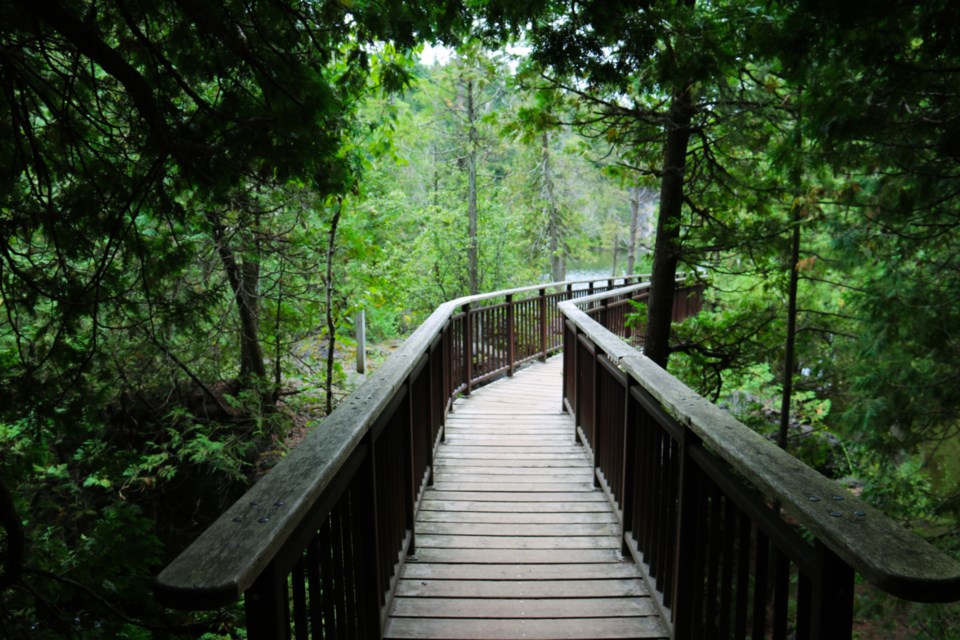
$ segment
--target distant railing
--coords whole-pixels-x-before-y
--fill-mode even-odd
[[[217,608],[244,598],[249,640],[295,638],[379,638],[403,561],[416,550],[414,519],[423,490],[432,482],[433,458],[450,401],[460,393],[469,394],[475,384],[511,373],[523,362],[544,358],[563,347],[564,324],[556,304],[639,282],[642,276],[595,281],[569,281],[462,298],[442,304],[370,378],[315,427],[307,438],[230,508],[156,578],[157,599],[168,606],[192,610]]]
[[[913,601],[942,602],[960,600],[960,564],[782,450],[694,392],[616,336],[626,336],[621,310],[631,287],[558,305],[565,318],[564,349],[564,402],[576,420],[578,436],[593,453],[596,483],[603,488],[622,523],[624,556],[633,557],[644,572],[674,638],[804,638],[842,640],[852,635],[854,571],[892,595]],[[680,315],[690,302],[681,288],[674,314]],[[791,520],[781,518],[780,506]]]

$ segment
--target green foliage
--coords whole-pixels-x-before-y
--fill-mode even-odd
[[[30,545],[23,585],[4,594],[2,629],[19,637],[152,637],[143,625],[170,622],[146,591],[151,575],[281,452],[292,412],[318,410],[329,338],[349,347],[354,312],[364,308],[372,341],[400,337],[439,303],[470,290],[467,158],[477,168],[477,268],[481,290],[545,281],[558,263],[597,248],[615,256],[626,240],[630,186],[658,192],[672,96],[689,93],[691,110],[677,248],[682,266],[712,285],[706,310],[674,329],[672,371],[767,436],[777,428],[784,377],[787,283],[796,269],[800,288],[790,447],[811,465],[848,481],[870,501],[949,546],[955,542],[958,471],[949,459],[959,431],[960,246],[956,69],[960,57],[957,7],[948,2],[804,3],[551,2],[391,3],[257,0],[244,3],[13,3],[0,29],[0,375],[0,481],[12,488]],[[417,66],[410,50],[424,38],[451,39],[466,24],[488,37],[525,37],[530,56],[513,60],[469,39],[445,65]],[[236,610],[199,618],[204,629],[172,627],[170,636],[239,637]],[[947,634],[957,610],[916,608],[909,613],[919,634]],[[801,261],[788,259],[793,228],[801,232]],[[341,216],[332,255],[326,251],[335,213]],[[334,378],[346,382],[341,353],[334,353]],[[465,116],[466,86],[476,101],[476,114]],[[645,306],[629,320],[636,329],[646,323]]]

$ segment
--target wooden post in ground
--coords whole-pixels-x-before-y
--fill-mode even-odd
[[[357,346],[356,349],[356,358],[357,356],[356,370],[358,374],[364,374],[366,361],[365,352],[366,342],[365,319],[365,310],[362,308],[357,311],[355,318],[355,329]]]

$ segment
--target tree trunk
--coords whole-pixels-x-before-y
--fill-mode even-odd
[[[478,244],[477,235],[477,154],[478,139],[476,127],[476,116],[474,98],[474,84],[471,78],[466,85],[468,136],[467,166],[468,174],[468,270],[469,290],[471,295],[479,294]]]
[[[633,275],[635,268],[635,263],[637,248],[637,239],[638,231],[641,188],[634,186],[629,189],[631,211],[627,260],[626,275]]]
[[[548,230],[551,276],[552,282],[559,282],[565,279],[565,258],[562,246],[562,223],[556,201],[552,174],[551,159],[549,147],[549,131],[544,131],[541,136],[542,144],[542,195],[545,204]]]
[[[333,261],[336,245],[335,246],[337,229],[342,209],[342,198],[338,200],[337,207],[332,219],[328,236],[328,245],[325,288],[326,294],[326,324],[328,336],[328,342],[326,364],[326,402],[325,406],[327,415],[331,414],[333,407],[333,372],[335,355],[336,333],[336,326],[333,311],[333,295],[334,291],[333,278]]]
[[[25,537],[20,517],[16,510],[12,494],[0,477],[0,528],[5,534],[5,548],[0,548],[0,594],[19,580],[23,568],[25,551]]]
[[[251,259],[245,260],[242,264],[237,262],[235,254],[229,245],[224,226],[212,213],[209,218],[213,224],[214,236],[218,253],[235,297],[240,325],[240,378],[245,383],[251,379],[264,380],[267,376],[262,348],[259,338],[259,283],[260,265],[258,260]]]
[[[618,233],[615,233],[613,238],[612,245],[612,263],[611,276],[615,277],[617,274],[617,263],[619,243],[620,239]]]
[[[669,356],[669,341],[671,329],[675,279],[680,252],[679,241],[684,190],[684,170],[693,112],[691,92],[688,86],[672,97],[665,145],[658,218],[648,308],[648,317],[644,347],[644,354],[665,369]]]
[[[800,248],[800,223],[799,206],[795,206],[793,218],[794,226],[793,230],[790,263],[791,270],[789,279],[787,327],[781,405],[781,417],[778,434],[778,445],[783,449],[787,450],[790,416],[790,408],[792,392],[793,372],[795,357],[795,348],[798,278],[798,268]]]

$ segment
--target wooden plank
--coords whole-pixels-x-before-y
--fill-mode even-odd
[[[650,616],[656,614],[656,607],[649,597],[612,598],[512,599],[419,598],[397,598],[392,615],[398,617],[451,618],[526,618],[580,618]]]
[[[384,639],[446,639],[455,638],[465,640],[514,640],[521,638],[532,640],[601,640],[615,638],[668,638],[666,631],[657,617],[623,617],[619,618],[589,618],[539,619],[535,620],[513,619],[498,620],[486,619],[428,619],[390,618],[384,633]]]
[[[618,522],[615,516],[607,511],[601,512],[573,513],[555,512],[535,513],[521,512],[517,513],[477,512],[471,510],[459,511],[445,511],[430,510],[419,512],[418,523],[440,522],[461,523],[537,524],[550,524],[599,523],[614,524]],[[418,532],[422,530],[418,527]]]
[[[540,478],[559,476],[568,476],[572,474],[591,474],[591,468],[586,464],[573,464],[561,467],[530,467],[505,464],[496,464],[495,466],[475,465],[470,460],[461,460],[462,464],[454,466],[448,465],[438,465],[435,470],[436,474],[447,474],[483,476],[492,479],[497,479],[501,476],[519,475]]]
[[[413,580],[591,580],[614,578],[618,579],[641,578],[641,573],[634,563],[626,561],[614,563],[584,563],[555,565],[547,564],[467,564],[427,563],[418,561],[405,564],[403,578]]]
[[[603,537],[589,536],[565,537],[521,536],[479,536],[463,535],[417,534],[417,548],[432,548],[517,549],[593,549],[614,548],[619,549],[620,545],[619,538],[612,536]]]
[[[489,469],[496,469],[502,466],[514,469],[530,469],[532,473],[538,473],[541,468],[591,468],[591,462],[584,456],[560,458],[551,457],[545,460],[525,458],[486,457],[482,458],[472,458],[468,457],[458,458],[447,456],[442,459],[435,460],[433,464],[439,469],[464,465],[468,469],[477,469],[481,467]]]
[[[446,433],[449,442],[449,438],[468,438],[472,437],[483,438],[499,438],[503,439],[522,438],[567,438],[572,436],[574,432],[572,428],[567,426],[560,428],[541,426],[535,427],[531,426],[527,427],[520,426],[512,429],[497,427],[474,428],[454,427],[446,426]]]
[[[523,483],[519,482],[509,483],[483,482],[447,482],[439,477],[433,487],[439,492],[511,492],[516,494],[534,492],[545,493],[552,492],[565,493],[579,492],[592,493],[593,485],[590,481],[578,482],[535,483],[529,482]]]
[[[480,442],[446,444],[441,447],[441,456],[449,452],[474,453],[506,453],[514,455],[539,454],[552,454],[556,453],[572,455],[577,454],[582,455],[580,446],[572,444],[539,445],[531,444],[513,444],[495,441],[478,441]]]
[[[431,534],[469,536],[522,536],[526,537],[533,536],[543,537],[554,536],[616,536],[619,532],[619,525],[599,523],[580,523],[514,524],[492,523],[447,522],[420,522],[417,531],[418,535],[425,534]]]
[[[446,490],[430,489],[425,494],[425,499],[440,500],[516,502],[590,502],[605,503],[606,500],[602,493],[589,491],[569,492],[547,492],[525,491],[510,492],[502,491],[496,492],[486,491]]]
[[[497,452],[476,448],[452,451],[442,451],[441,453],[445,459],[452,460],[457,459],[486,460],[511,460],[521,457],[532,462],[541,461],[559,462],[564,461],[581,461],[585,459],[585,455],[582,450],[574,451],[567,453],[543,453],[517,452],[509,451]]]
[[[435,483],[502,483],[528,485],[535,484],[577,483],[579,484],[592,482],[592,474],[590,469],[579,468],[575,470],[564,470],[534,474],[511,474],[502,469],[499,473],[464,473],[445,470],[438,470],[435,476]]]
[[[612,548],[594,549],[504,549],[428,548],[420,547],[418,538],[417,558],[419,562],[446,563],[471,563],[475,564],[494,563],[540,564],[593,563],[620,562],[619,549]]]
[[[646,595],[645,590],[641,588],[639,580],[632,579],[580,580],[443,580],[409,579],[400,581],[396,593],[397,597],[412,597],[416,596],[431,597],[494,598],[548,598],[609,597],[614,598]]]
[[[498,446],[551,447],[563,445],[572,447],[576,446],[574,442],[573,431],[566,432],[568,433],[525,435],[514,434],[492,435],[485,433],[460,434],[456,433],[447,433],[445,445],[451,447],[456,445],[469,446],[480,446],[491,445]]]
[[[425,499],[421,504],[421,514],[431,511],[488,513],[556,513],[572,515],[576,513],[603,513],[613,515],[607,503],[599,500],[571,502],[540,501],[536,502],[504,501],[478,501]]]

